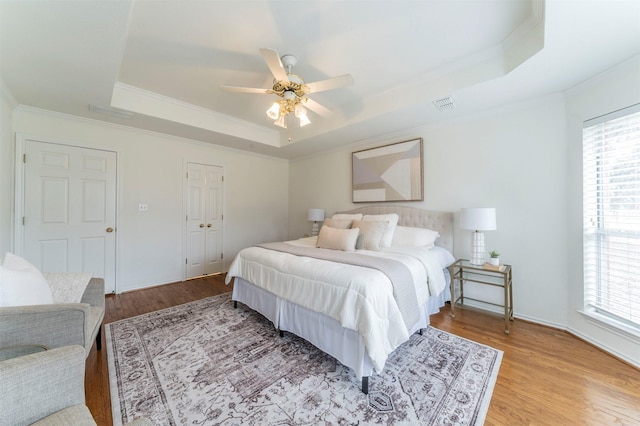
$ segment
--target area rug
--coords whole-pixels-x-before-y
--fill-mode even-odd
[[[430,327],[421,335],[416,333],[390,356],[382,373],[370,378],[368,395],[362,393],[359,380],[352,371],[304,340],[286,332],[282,338],[267,319],[241,304],[235,309],[228,293],[105,325],[106,331],[113,419],[115,426],[145,415],[156,425],[406,425],[478,425],[484,422],[503,352]]]

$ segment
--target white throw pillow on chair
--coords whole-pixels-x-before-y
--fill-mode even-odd
[[[0,267],[0,307],[8,306],[40,305],[53,303],[52,293],[48,283],[40,271],[30,263],[24,259],[11,253],[6,253],[2,264]]]

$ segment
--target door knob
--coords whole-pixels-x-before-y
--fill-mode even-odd
[[[209,229],[212,225],[213,224],[207,224],[207,226]]]
[[[205,225],[204,224],[200,224],[199,226],[200,228],[204,228]]]
[[[107,229],[106,227],[106,232],[109,233],[113,232],[113,228],[112,227],[108,227]]]

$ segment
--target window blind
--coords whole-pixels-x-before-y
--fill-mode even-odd
[[[585,309],[597,312],[640,331],[640,104],[584,123],[583,131],[583,197],[584,227],[583,243],[584,255],[584,291]]]

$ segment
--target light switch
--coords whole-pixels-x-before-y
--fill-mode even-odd
[[[143,203],[139,204],[138,209],[140,212],[144,212],[148,211],[148,204],[141,204]]]

